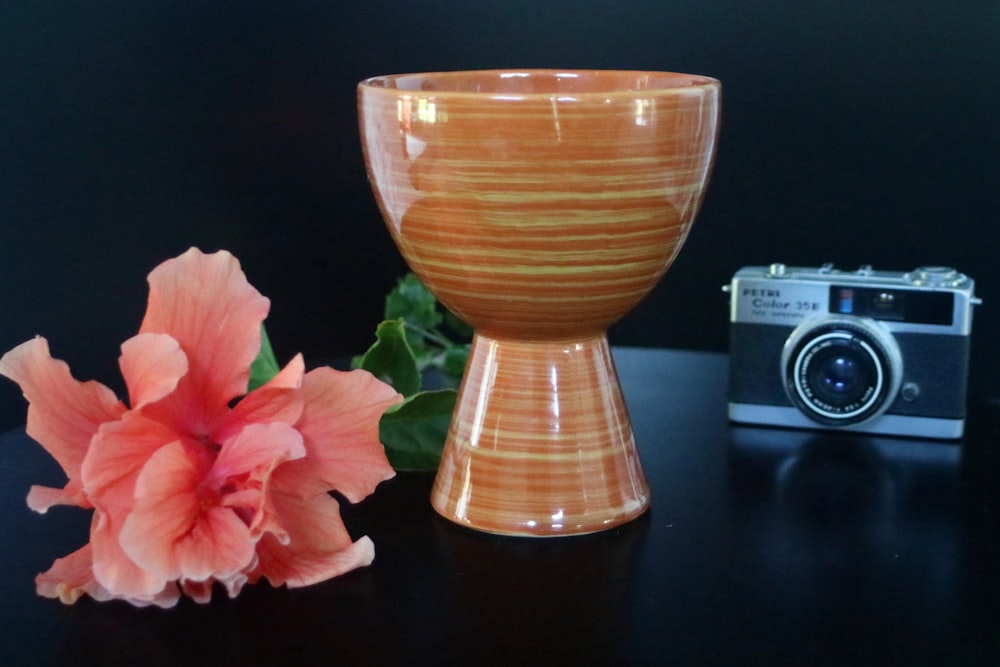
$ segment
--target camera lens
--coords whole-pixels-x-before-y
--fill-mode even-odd
[[[807,351],[802,360],[801,374],[805,389],[819,401],[839,411],[850,410],[852,406],[865,401],[868,396],[877,391],[882,380],[880,369],[873,361],[873,357],[865,346],[849,334],[835,332],[816,341]]]
[[[845,317],[799,326],[788,339],[783,356],[786,391],[795,404],[811,418],[822,423],[842,426],[861,422],[881,413],[897,391],[901,372],[901,359],[894,339],[875,325],[858,318]]]
[[[843,394],[858,384],[859,369],[855,361],[848,357],[838,355],[824,361],[817,375],[824,388],[835,394]]]

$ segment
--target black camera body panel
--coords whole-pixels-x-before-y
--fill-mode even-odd
[[[907,401],[898,395],[888,406],[885,413],[960,419],[966,416],[966,391],[970,344],[968,336],[953,340],[925,334],[896,334],[896,340],[906,361],[902,383],[913,382],[924,388],[915,400]],[[729,401],[740,403],[758,403],[790,407],[794,405],[787,395],[780,366],[782,347],[793,328],[770,325],[731,323],[730,338],[740,344],[731,346],[729,368]]]

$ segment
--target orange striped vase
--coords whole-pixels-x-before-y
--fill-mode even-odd
[[[462,525],[492,533],[542,536],[586,533],[613,527],[640,515],[649,505],[649,494],[604,332],[637,304],[662,278],[686,237],[707,185],[717,136],[721,84],[714,79],[670,72],[498,70],[385,76],[363,81],[358,88],[360,128],[369,180],[390,234],[411,268],[443,304],[475,327],[476,335],[430,502],[440,514]]]

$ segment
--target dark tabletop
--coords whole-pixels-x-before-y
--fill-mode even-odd
[[[71,607],[34,595],[34,575],[87,540],[88,511],[56,507],[43,517],[29,512],[23,499],[31,483],[60,484],[59,469],[19,429],[0,436],[0,517],[4,534],[0,560],[0,665],[100,665],[569,664],[1000,665],[1000,455],[1000,423],[995,405],[972,404],[968,435],[960,444],[730,426],[725,418],[725,355],[657,350],[617,349],[615,355],[653,495],[652,511],[624,527],[590,536],[541,539],[497,537],[465,530],[437,517],[429,506],[430,474],[400,474],[359,505],[343,509],[349,530],[373,537],[377,556],[373,566],[313,587],[291,591],[258,584],[231,601],[219,592],[208,606],[184,600],[173,610],[137,609],[121,602],[97,603],[85,598]]]

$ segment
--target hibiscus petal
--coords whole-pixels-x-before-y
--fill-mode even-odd
[[[258,544],[258,554],[262,561],[267,561],[259,569],[260,576],[264,576],[275,588],[285,584],[288,588],[305,587],[337,577],[359,568],[369,566],[374,560],[374,544],[369,537],[363,536],[353,543],[348,543],[343,549],[335,551],[301,548],[293,542],[290,546],[284,546],[271,535],[265,535]]]
[[[106,386],[96,382],[79,382],[72,377],[67,363],[50,357],[48,342],[43,338],[37,337],[14,348],[0,358],[0,373],[18,384],[29,403],[26,432],[51,454],[63,469],[69,480],[58,502],[63,502],[88,506],[80,493],[80,469],[92,438],[102,423],[117,419],[127,409]],[[47,508],[56,499],[50,496],[36,506]]]
[[[303,398],[300,389],[304,375],[304,360],[302,355],[296,355],[278,374],[267,383],[243,397],[229,413],[225,415],[216,430],[214,438],[220,442],[228,439],[249,423],[259,423],[282,422],[293,424],[299,419],[303,408]]]
[[[302,458],[307,454],[301,434],[289,425],[279,422],[267,425],[249,424],[233,439],[224,443],[210,473],[205,481],[206,485],[220,490],[225,486],[232,487],[221,500],[226,507],[243,508],[242,514],[248,518],[251,539],[256,540],[263,531],[271,531],[284,538],[285,532],[276,519],[268,494],[269,481],[273,470],[288,461]]]
[[[270,490],[266,489],[262,494],[256,507],[256,511],[250,523],[251,536],[255,541],[260,539],[263,535],[269,535],[282,544],[287,544],[291,538],[281,523],[270,494]],[[228,502],[233,503],[237,502],[237,498],[231,497]]]
[[[234,598],[240,593],[243,587],[248,581],[248,576],[246,572],[256,567],[257,562],[255,553],[254,559],[247,569],[225,579],[219,580],[226,590],[229,597]]]
[[[174,607],[180,597],[176,585],[169,584],[156,594],[133,598],[113,594],[99,583],[95,578],[92,571],[92,549],[90,545],[85,546],[63,558],[57,559],[48,571],[40,574],[36,578],[36,591],[40,596],[58,599],[65,604],[72,604],[85,594],[98,601],[105,601],[113,599],[123,599],[138,607],[154,605],[164,608]]]
[[[364,370],[344,372],[322,366],[307,373],[303,385],[305,406],[297,427],[305,439],[308,452],[306,458],[288,465],[300,466],[311,471],[312,483],[301,491],[304,496],[334,488],[352,502],[356,502],[371,494],[379,483],[392,477],[395,473],[389,464],[379,438],[378,427],[380,416],[390,406],[402,400],[402,396],[389,386]]]
[[[219,488],[228,478],[247,474],[261,468],[266,474],[283,462],[304,457],[306,452],[302,436],[297,430],[282,421],[271,424],[250,424],[240,431],[237,436],[223,443],[216,459],[204,483],[213,488]]]
[[[353,543],[340,517],[339,506],[333,498],[325,493],[302,499],[296,487],[298,481],[294,475],[285,478],[283,465],[273,474],[271,496],[277,513],[288,534],[288,543],[282,543],[275,535],[268,533],[263,535],[257,545],[258,566],[251,576],[251,582],[265,576],[273,586],[301,587],[320,582],[370,564],[374,558],[374,545],[367,536]]]
[[[200,582],[211,577],[226,578],[244,569],[254,558],[254,546],[247,526],[232,509],[211,505],[211,499],[201,496],[201,483],[207,472],[206,462],[178,441],[161,448],[155,452],[138,477],[135,489],[135,507],[126,518],[119,537],[124,552],[143,569],[170,580],[186,579]]]
[[[224,579],[217,579],[213,578],[203,581],[181,580],[180,584],[182,591],[196,602],[202,604],[210,602],[214,586],[217,582],[222,585],[230,598],[235,598],[241,591],[243,587],[248,581],[247,573],[240,572]],[[252,568],[256,565],[256,561],[254,561]]]
[[[248,527],[234,511],[225,507],[216,507],[203,511],[189,533],[175,545],[179,559],[180,571],[185,579],[194,581],[212,578],[227,579],[247,568],[254,558],[254,542],[250,536]]]
[[[68,505],[89,508],[91,504],[81,485],[76,479],[68,483],[62,490],[34,484],[30,489],[27,498],[27,505],[33,511],[43,514],[50,508],[57,505]]]
[[[305,370],[304,356],[301,353],[294,356],[293,359],[270,380],[258,389],[269,388],[275,389],[279,388],[284,389],[297,389],[301,387]]]
[[[164,575],[143,570],[123,549],[120,540],[121,530],[135,503],[135,489],[139,475],[154,453],[170,443],[181,446],[177,434],[165,426],[130,411],[119,421],[103,425],[96,436],[82,467],[85,486],[97,509],[91,531],[91,541],[94,551],[94,573],[98,581],[115,595],[138,605],[151,604],[170,606],[176,602],[177,589]]]
[[[169,582],[165,588],[159,593],[151,597],[135,598],[123,597],[122,599],[137,607],[156,606],[165,609],[173,608],[177,603],[180,597],[179,590],[175,582]]]
[[[136,412],[129,412],[118,421],[104,424],[95,436],[82,466],[82,477],[85,490],[96,506],[109,511],[113,508],[131,509],[134,503],[135,483],[140,472],[155,451],[167,444],[178,440],[178,434],[165,425],[147,418]]]
[[[212,591],[215,581],[210,579],[203,581],[195,581],[185,580],[181,582],[181,589],[183,593],[199,604],[206,604],[211,601]]]
[[[137,477],[134,492],[135,504],[125,518],[118,540],[124,552],[139,565],[165,579],[176,581],[182,574],[174,547],[174,542],[189,533],[197,519],[200,507],[198,487],[208,464],[190,456],[181,441],[174,441],[158,449],[150,456]]]
[[[151,407],[160,420],[169,420],[178,429],[185,429],[197,436],[208,435],[217,420],[228,410],[229,401],[247,392],[250,366],[261,347],[261,325],[268,312],[270,302],[248,283],[237,259],[224,250],[208,256],[194,248],[156,267],[148,276],[150,290],[147,310],[139,333],[167,333],[177,340],[188,359],[189,370],[169,398]]]
[[[154,604],[161,606],[172,606],[176,601],[177,594],[176,586],[166,578],[141,568],[123,550],[119,538],[124,521],[128,514],[128,508],[116,508],[108,512],[96,511],[91,527],[90,542],[93,554],[93,572],[95,580],[114,597],[127,600],[139,606]]]
[[[82,595],[87,594],[98,600],[106,600],[113,597],[95,581],[93,574],[91,548],[89,544],[62,558],[56,559],[50,569],[36,577],[36,593],[43,597],[59,599],[63,604],[74,604]]]
[[[130,402],[133,409],[158,400],[169,394],[175,389],[178,382],[188,371],[188,361],[178,342],[168,334],[141,333],[122,343],[119,365],[129,390]]]

